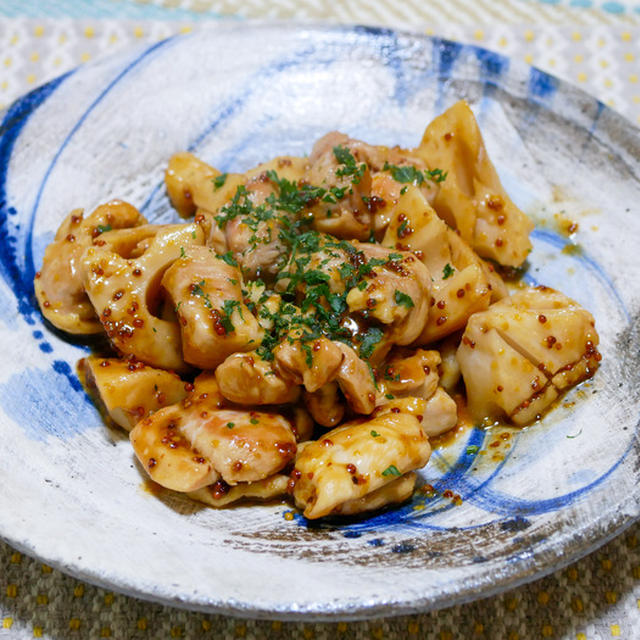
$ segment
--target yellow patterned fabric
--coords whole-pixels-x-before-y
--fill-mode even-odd
[[[94,3],[69,0],[34,2],[0,1],[0,106],[7,106],[14,98],[73,67],[139,42],[152,42],[177,33],[208,28],[211,22],[225,17],[372,24],[406,28],[481,45],[544,69],[580,86],[629,118],[634,124],[640,124],[640,19],[636,2],[493,0],[372,1],[296,0],[102,0]],[[297,623],[243,620],[185,611],[148,603],[91,586],[54,570],[0,542],[0,639],[47,638],[51,640],[75,639],[246,638],[341,640],[425,638],[429,640],[562,638],[566,640],[640,639],[640,524],[635,527],[584,559],[545,578],[506,593],[477,602],[425,614],[361,622]]]

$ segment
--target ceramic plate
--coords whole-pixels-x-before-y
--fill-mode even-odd
[[[0,533],[9,543],[83,579],[141,597],[196,609],[259,617],[325,619],[401,614],[453,604],[502,590],[562,566],[612,537],[638,517],[640,453],[637,432],[640,399],[638,312],[640,305],[640,139],[637,129],[597,101],[543,73],[478,48],[436,39],[376,29],[219,25],[199,35],[169,40],[79,69],[26,95],[4,114],[0,142],[0,324],[0,478]],[[435,451],[420,480],[434,490],[418,492],[408,504],[359,521],[308,523],[284,503],[212,511],[171,492],[150,493],[125,434],[105,427],[76,377],[76,362],[89,350],[44,325],[33,298],[32,279],[61,219],[74,207],[91,208],[115,196],[132,201],[153,222],[173,220],[161,179],[170,154],[188,148],[222,170],[242,171],[274,155],[308,153],[316,138],[335,128],[373,143],[416,145],[428,121],[461,97],[472,105],[503,183],[518,205],[537,221],[526,281],[555,286],[587,307],[596,318],[604,359],[595,377],[566,397],[543,421],[524,430],[468,430]],[[576,222],[579,230],[566,235],[567,221]]]

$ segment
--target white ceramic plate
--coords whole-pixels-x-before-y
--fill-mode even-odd
[[[323,619],[398,614],[452,604],[501,590],[555,569],[599,546],[638,517],[639,336],[640,138],[632,126],[597,101],[547,75],[478,48],[430,38],[370,29],[224,25],[197,36],[174,39],[82,68],[23,97],[4,114],[0,140],[0,358],[0,480],[0,535],[13,545],[79,577],[138,596],[197,609],[249,616]],[[498,171],[514,200],[537,221],[527,279],[556,287],[585,305],[596,317],[604,358],[598,374],[535,427],[513,433],[507,446],[489,447],[496,435],[474,428],[434,454],[421,479],[435,486],[433,498],[420,494],[407,505],[356,522],[308,524],[285,505],[246,506],[215,512],[169,492],[156,496],[148,492],[125,435],[105,427],[75,377],[75,363],[87,350],[44,325],[33,299],[32,279],[47,244],[66,212],[118,197],[132,201],[154,222],[172,217],[162,185],[163,168],[171,153],[188,148],[222,170],[243,170],[278,153],[304,154],[321,134],[336,128],[374,143],[415,145],[430,119],[462,96],[473,106]],[[558,233],[559,212],[580,225],[572,239]],[[490,451],[484,456],[467,452],[471,444]],[[463,503],[455,507],[446,490],[460,495]]]

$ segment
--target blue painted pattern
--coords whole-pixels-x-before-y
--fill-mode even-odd
[[[477,457],[474,451],[483,447],[488,436],[482,428],[472,428],[464,439],[444,452],[435,452],[429,474],[434,467],[441,473],[432,479],[433,495],[419,494],[407,505],[377,514],[366,520],[348,524],[308,523],[297,514],[294,519],[302,526],[340,527],[346,537],[357,538],[363,532],[389,527],[441,530],[449,528],[439,521],[457,507],[444,494],[449,491],[459,494],[465,502],[484,513],[480,523],[468,526],[469,530],[498,522],[504,530],[515,534],[527,529],[530,517],[569,506],[608,479],[632,451],[633,438],[616,463],[598,474],[574,478],[575,489],[552,498],[521,497],[511,495],[496,485],[502,471],[511,464],[522,441],[521,433],[514,435],[509,453],[484,476],[475,471]],[[42,322],[33,301],[34,249],[42,236],[35,234],[34,223],[43,192],[61,155],[72,139],[82,131],[91,112],[101,104],[115,87],[130,79],[130,74],[152,56],[169,56],[171,41],[163,41],[146,50],[129,61],[109,80],[73,125],[52,154],[50,162],[39,183],[32,211],[18,211],[11,206],[11,194],[7,192],[7,173],[10,169],[11,155],[27,120],[55,91],[64,81],[64,76],[26,96],[11,107],[5,116],[0,132],[0,273],[15,293],[23,321],[41,327]],[[47,329],[37,328],[32,334],[44,356],[51,357],[48,370],[26,370],[13,376],[0,387],[0,400],[5,411],[33,438],[68,437],[95,423],[95,412],[89,404],[69,362],[54,358],[59,339]],[[483,96],[480,111],[489,105],[496,90],[502,87],[511,67],[505,57],[473,46],[466,46],[436,38],[431,39],[431,59],[421,67],[412,67],[401,54],[398,37],[388,30],[359,28],[352,32],[357,44],[366,43],[369,51],[389,68],[394,78],[393,89],[389,98],[401,114],[428,77],[435,82],[435,111],[443,110],[450,99],[449,84],[461,67],[475,61]],[[242,115],[248,103],[257,100],[275,78],[309,64],[316,68],[328,68],[356,45],[351,41],[337,42],[330,50],[319,49],[313,44],[303,44],[277,60],[266,63],[248,77],[236,95],[231,95],[218,105],[187,147],[196,152],[217,132]],[[530,69],[527,84],[530,124],[535,122],[537,111],[552,106],[559,82],[539,70]],[[629,314],[612,281],[594,258],[584,253],[573,258],[577,267],[594,275],[599,287],[611,297],[617,309],[628,318]],[[268,124],[269,114],[232,144],[220,151],[220,168],[227,169],[255,139],[255,131]],[[162,184],[156,184],[147,195],[141,209],[153,219],[166,215],[167,203]],[[561,250],[569,241],[547,230],[537,229],[533,235],[535,243]],[[398,544],[390,550],[394,553],[410,553],[414,550],[411,544]],[[54,408],[57,420],[43,410],[33,412],[32,406]],[[17,387],[24,389],[23,397],[18,401],[12,391]],[[366,541],[373,546],[384,545],[383,538]],[[26,226],[19,232],[15,220]],[[599,125],[596,117],[593,130]]]

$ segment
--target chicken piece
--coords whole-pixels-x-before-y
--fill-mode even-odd
[[[307,162],[305,158],[279,157],[246,173],[246,183],[238,186],[231,200],[221,208],[215,218],[219,228],[225,230],[226,244],[239,264],[243,274],[249,278],[273,278],[283,265],[289,247],[282,234],[291,233],[297,217],[302,210],[306,201],[312,195],[302,187],[297,189],[297,182],[303,175]],[[295,187],[297,196],[294,200],[289,193]]]
[[[273,351],[275,369],[283,379],[289,379],[296,385],[303,385],[308,392],[315,392],[335,378],[344,359],[344,355],[340,345],[325,338],[321,337],[308,342],[297,339],[284,339]]]
[[[165,270],[191,245],[203,244],[208,229],[201,222],[183,225],[168,225],[155,236],[144,253],[135,259],[128,259],[111,250],[109,245],[88,248],[82,259],[83,280],[89,299],[98,312],[106,333],[118,351],[159,368],[183,371],[187,369],[182,355],[180,328],[177,323],[161,319],[154,314],[160,303],[160,281]]]
[[[217,257],[210,249],[200,246],[190,246],[183,251],[183,255],[168,268],[162,279],[162,285],[173,301],[179,320],[184,361],[203,369],[213,369],[225,360],[231,354],[255,349],[262,340],[264,333],[258,322],[243,302],[242,293],[242,279],[238,268]]]
[[[353,287],[347,295],[346,301],[350,312],[366,312],[367,317],[373,318],[386,325],[392,325],[387,337],[387,344],[408,345],[416,340],[422,332],[429,314],[431,278],[427,269],[414,255],[406,252],[395,252],[379,245],[360,243],[353,244],[367,258],[367,265],[372,268],[364,275],[363,284]]]
[[[54,241],[46,248],[41,269],[36,274],[34,282],[35,294],[44,317],[57,328],[72,334],[94,334],[102,332],[102,325],[83,287],[82,269],[80,265],[83,254],[87,248],[100,239],[103,233],[111,229],[135,227],[147,222],[132,205],[118,200],[114,200],[100,206],[85,219],[81,209],[74,210],[65,218],[57,232]]]
[[[265,501],[286,496],[289,477],[283,474],[276,474],[264,479],[252,482],[241,482],[233,487],[220,480],[209,486],[188,493],[189,497],[215,508],[219,508],[243,500],[256,500]]]
[[[397,214],[390,222],[382,242],[386,246],[412,250],[426,266],[431,276],[431,293],[433,297],[424,328],[416,342],[422,345],[430,344],[464,327],[469,316],[473,313],[487,308],[490,302],[491,294],[488,277],[488,269],[463,240],[440,219],[419,190],[410,185],[400,199],[396,208]]]
[[[215,375],[219,385],[220,391],[225,398],[239,404],[252,404],[256,405],[275,404],[284,404],[296,402],[300,394],[300,387],[287,380],[283,380],[274,369],[271,362],[261,358],[255,350],[247,353],[237,353],[230,356],[216,369]]]
[[[187,396],[184,383],[175,373],[150,367],[141,362],[90,356],[81,361],[88,387],[96,392],[97,398],[113,421],[128,431],[132,429],[138,421],[166,406],[177,403]]]
[[[337,506],[333,511],[333,515],[338,515],[349,516],[376,510],[389,505],[399,504],[408,500],[413,494],[417,478],[417,474],[410,472],[402,476],[362,497],[349,500]]]
[[[430,123],[425,132],[419,147],[413,151],[422,157],[430,167],[436,167],[447,173],[434,200],[433,205],[439,216],[453,228],[458,230],[461,236],[481,257],[490,258],[503,265],[517,267],[525,261],[531,249],[529,234],[533,228],[533,223],[510,199],[501,184],[498,175],[489,158],[478,126],[473,113],[465,101],[460,101]]]
[[[439,378],[438,367],[441,362],[440,354],[436,350],[429,351],[418,349],[412,352],[408,350],[398,350],[390,356],[383,368],[383,379],[378,382],[383,398],[388,392],[396,397],[412,396],[427,399],[437,390]]]
[[[214,483],[221,479],[228,485],[262,480],[280,471],[293,459],[296,451],[296,442],[288,420],[277,414],[245,410],[221,408],[223,400],[216,390],[216,382],[212,373],[205,373],[195,379],[193,392],[182,403],[167,407],[138,422],[131,432],[130,437],[136,455],[153,480],[170,489],[186,492],[193,491]]]
[[[375,382],[372,373],[367,363],[357,356],[356,352],[351,347],[339,342],[335,342],[344,357],[335,379],[351,409],[357,413],[367,415],[374,411],[376,395]]]
[[[537,418],[555,399],[560,391],[594,375],[601,357],[597,350],[598,337],[591,314],[563,294],[546,287],[537,287],[523,290],[492,305],[487,311],[472,315],[457,353],[467,392],[470,412],[477,419],[501,417],[505,415],[515,424],[523,425]]]
[[[309,157],[309,166],[305,178],[310,184],[319,186],[326,190],[326,194],[311,207],[314,229],[340,238],[365,240],[369,238],[372,230],[372,217],[367,203],[371,195],[371,176],[367,163],[363,161],[361,145],[356,144],[344,134],[337,132],[331,132],[319,139],[315,144]]]
[[[339,395],[339,388],[337,382],[330,382],[313,392],[304,391],[304,403],[315,422],[325,427],[334,427],[340,423],[344,415],[345,409],[344,404]]]
[[[421,424],[423,431],[430,437],[434,437],[449,430],[457,424],[457,406],[454,400],[439,386],[428,399],[410,396],[394,399],[377,408],[374,414],[375,417],[391,413],[406,413],[417,418]]]
[[[388,413],[363,422],[348,423],[329,432],[321,440],[301,444],[291,476],[290,489],[299,508],[304,509],[305,518],[313,519],[339,512],[340,505],[360,499],[390,483],[406,473],[422,467],[428,460],[431,452],[427,436],[417,419],[407,413]]]

